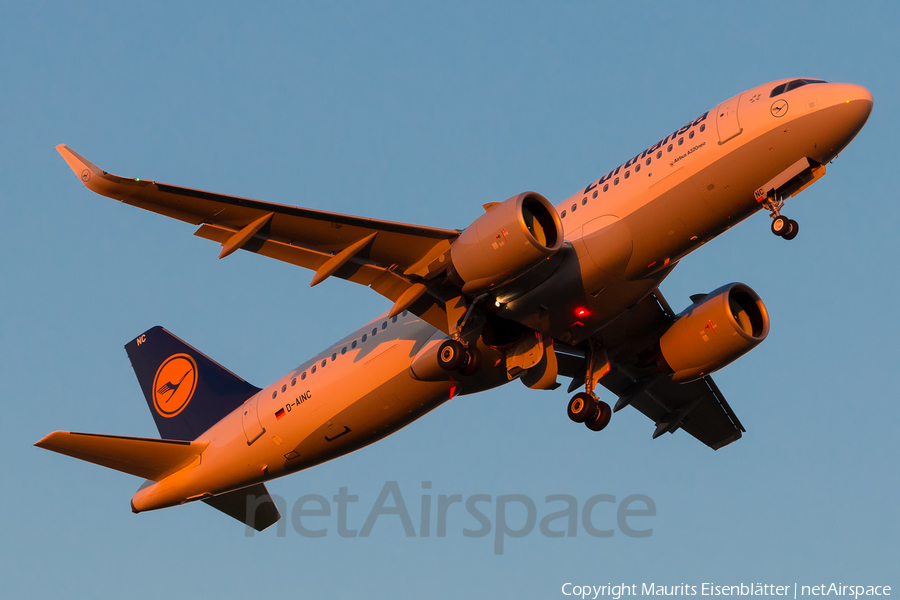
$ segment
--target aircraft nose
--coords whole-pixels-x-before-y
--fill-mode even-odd
[[[844,108],[847,112],[845,118],[852,127],[858,131],[866,122],[871,113],[873,106],[873,97],[870,91],[862,86],[854,84],[842,84],[839,93],[839,100],[843,102]]]
[[[830,98],[832,105],[837,111],[832,113],[830,130],[834,137],[828,144],[835,155],[853,140],[866,123],[872,111],[873,105],[873,97],[870,91],[862,86],[854,84],[830,84],[833,86]]]
[[[848,95],[852,96],[849,100],[860,100],[868,103],[870,107],[873,105],[873,97],[870,91],[866,88],[860,85],[850,84],[847,91]]]

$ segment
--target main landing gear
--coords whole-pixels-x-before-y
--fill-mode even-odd
[[[780,210],[784,205],[784,200],[771,193],[763,203],[764,208],[770,211],[770,215],[773,220],[771,228],[772,233],[787,240],[791,240],[795,238],[799,231],[799,226],[796,220],[789,219],[785,216],[780,214]]]
[[[609,405],[605,402],[588,393],[582,392],[573,396],[568,405],[567,414],[572,421],[578,423],[584,423],[591,431],[600,431],[606,427],[611,419],[612,411]]]
[[[593,344],[589,342],[590,351],[586,361],[585,384],[585,392],[578,393],[570,400],[567,409],[568,416],[573,422],[583,423],[592,431],[598,432],[605,428],[610,421],[612,413],[610,406],[605,402],[597,398],[593,390],[595,383],[595,369],[598,376],[603,377],[609,370],[609,365],[605,352],[598,351],[594,348]]]
[[[468,304],[463,314],[458,320],[451,338],[444,341],[438,348],[437,361],[439,367],[446,372],[469,376],[475,375],[479,371],[481,364],[481,354],[477,347],[477,340],[469,343],[462,342],[463,332],[471,320],[478,321],[479,306],[489,298],[488,294],[482,294]]]
[[[461,342],[455,339],[449,339],[442,343],[438,351],[438,364],[444,370],[450,372],[457,372],[465,376],[470,376],[475,374],[479,370],[481,359],[481,355],[477,348],[473,345],[468,346]]]

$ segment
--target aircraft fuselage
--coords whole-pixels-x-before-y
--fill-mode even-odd
[[[792,193],[801,174],[819,173],[858,133],[872,109],[872,97],[863,87],[847,84],[813,83],[772,95],[783,79],[748,90],[703,113],[592,182],[556,206],[566,235],[562,250],[519,282],[496,295],[496,315],[525,325],[544,319],[537,329],[574,346],[599,331],[653,291],[683,257],[761,209],[780,189]],[[196,439],[208,445],[196,462],[137,492],[131,503],[136,512],[165,507],[234,490],[317,465],[382,439],[457,395],[477,392],[509,382],[501,353],[479,344],[484,360],[478,376],[420,382],[409,369],[414,357],[428,344],[447,336],[409,311],[395,317],[379,317],[260,391]]]

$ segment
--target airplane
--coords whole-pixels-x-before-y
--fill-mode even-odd
[[[384,438],[454,397],[484,391],[518,379],[531,389],[556,390],[560,378],[571,379],[567,417],[595,432],[605,429],[613,412],[632,406],[655,422],[653,438],[681,429],[716,451],[740,438],[745,429],[710,375],[763,342],[769,331],[769,315],[760,297],[747,285],[734,282],[692,297],[689,307],[675,313],[658,288],[683,257],[760,210],[770,213],[772,233],[788,241],[798,236],[799,224],[781,213],[785,201],[811,186],[865,125],[874,104],[870,91],[857,85],[794,77],[775,81],[739,93],[692,119],[555,206],[535,191],[482,205],[485,212],[463,230],[426,227],[312,210],[108,174],[62,143],[56,148],[85,186],[95,193],[198,226],[195,235],[221,244],[220,259],[241,249],[310,269],[312,287],[333,276],[366,286],[394,302],[391,309],[262,389],[247,382],[161,327],[154,327],[125,345],[161,439],[57,431],[36,442],[37,446],[147,479],[130,501],[134,513],[200,500],[260,531],[281,518],[264,482],[324,463]],[[617,398],[613,409],[596,395],[598,385]]]

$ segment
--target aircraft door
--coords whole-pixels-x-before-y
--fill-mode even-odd
[[[247,444],[250,445],[262,436],[265,431],[260,422],[258,415],[258,403],[259,395],[258,393],[244,403],[241,408],[242,414],[242,424],[245,435],[247,439]]]
[[[742,128],[739,123],[738,110],[741,93],[720,104],[716,110],[716,122],[720,146],[738,135],[742,132]]]

